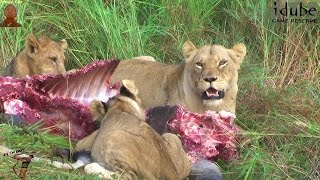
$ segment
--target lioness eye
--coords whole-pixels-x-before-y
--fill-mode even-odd
[[[203,65],[201,62],[196,62],[196,64],[195,64],[197,68],[202,69]]]
[[[219,62],[219,66],[222,66],[227,64],[227,61],[225,60],[223,60]]]
[[[49,59],[53,61],[55,64],[57,61],[57,57],[50,57]]]

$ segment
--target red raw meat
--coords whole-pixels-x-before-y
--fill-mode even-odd
[[[230,161],[238,158],[238,153],[235,145],[238,143],[239,139],[240,128],[234,124],[235,115],[233,113],[222,111],[218,113],[211,111],[207,111],[203,114],[192,113],[180,105],[176,106],[166,106],[153,108],[147,111],[147,122],[159,133],[170,132],[178,135],[181,137],[182,143],[188,155],[191,162],[195,162],[199,159],[205,158],[208,159],[215,159],[220,158],[226,161]]]
[[[99,61],[88,65],[72,73],[64,75],[37,75],[21,79],[17,79],[9,77],[0,77],[0,102],[3,106],[3,111],[8,114],[18,115],[29,124],[34,123],[43,119],[43,127],[51,130],[51,132],[68,136],[70,132],[71,138],[77,139],[82,138],[94,130],[95,125],[89,112],[88,105],[92,98],[96,98],[106,102],[110,98],[118,93],[119,83],[112,85],[110,83],[111,75],[119,63],[119,60],[111,60],[109,61]]]

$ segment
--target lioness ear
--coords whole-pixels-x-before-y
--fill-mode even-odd
[[[190,41],[186,41],[183,46],[183,55],[185,59],[189,58],[192,53],[190,53],[197,49],[195,45]]]
[[[64,39],[62,39],[59,43],[62,48],[65,49],[68,47],[67,41]]]
[[[240,67],[240,63],[241,64],[246,54],[246,48],[244,44],[242,43],[238,43],[240,44],[236,44],[229,52],[230,52],[229,54],[232,59],[237,66],[239,70]]]
[[[130,97],[130,98],[134,97],[138,95],[138,90],[133,81],[131,80],[122,80],[122,87],[120,89],[120,94],[124,96]]]
[[[38,39],[33,35],[35,34],[29,33],[31,34],[27,35],[26,39],[26,43],[27,53],[31,58],[33,56],[38,52],[39,48],[39,44]]]
[[[91,102],[89,106],[89,109],[94,121],[95,121],[101,118],[107,112],[108,108],[107,104],[96,100],[95,100]]]

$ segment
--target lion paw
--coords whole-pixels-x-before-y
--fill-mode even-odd
[[[92,163],[87,165],[86,165],[84,169],[84,170],[86,173],[87,174],[98,174],[99,177],[108,179],[112,179],[112,175],[116,174],[115,173],[111,171],[107,170],[103,167],[97,163]]]

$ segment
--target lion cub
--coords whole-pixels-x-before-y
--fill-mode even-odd
[[[92,143],[91,155],[93,160],[108,167],[111,166],[113,171],[117,172],[123,179],[143,179],[154,180],[163,179],[172,180],[185,179],[189,174],[190,168],[190,164],[187,156],[178,137],[175,135],[167,133],[161,136],[154,131],[150,126],[145,123],[145,114],[144,110],[141,106],[141,100],[137,97],[138,91],[133,82],[129,80],[123,80],[119,95],[111,99],[105,104],[98,101],[93,101],[90,105],[90,110],[95,120],[100,118],[101,124],[100,129],[93,133],[94,139]],[[90,135],[81,140],[85,142],[87,137],[92,140],[92,136]],[[81,142],[76,145],[81,149]]]
[[[27,75],[44,74],[60,74],[66,72],[64,64],[65,59],[64,50],[68,47],[66,40],[63,40],[56,42],[45,36],[41,37],[37,39],[31,32],[26,38],[25,47],[9,64],[6,68],[6,72],[5,75],[8,76],[19,77],[23,78]]]

